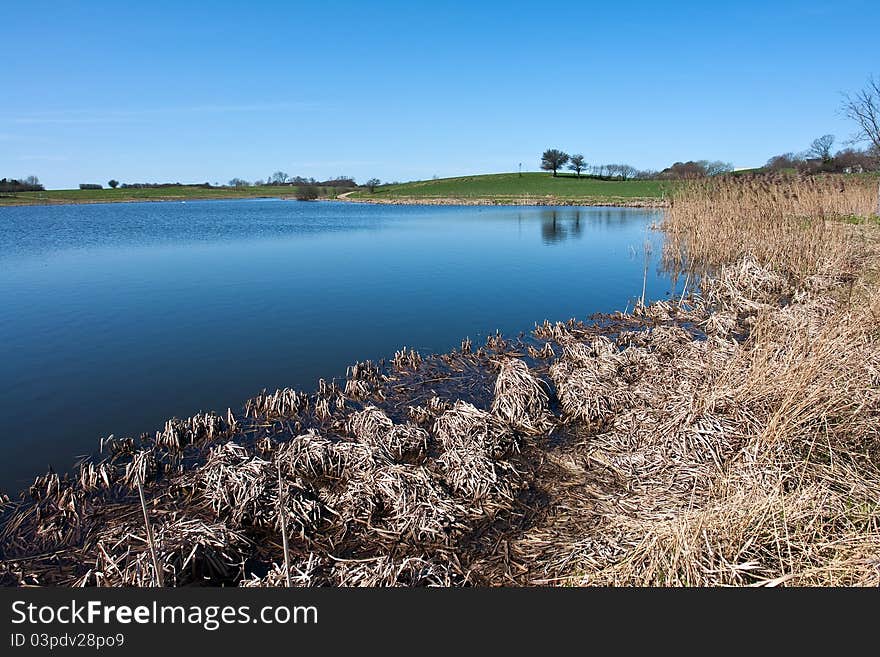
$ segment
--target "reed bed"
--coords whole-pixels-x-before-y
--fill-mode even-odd
[[[838,223],[835,219],[874,210],[873,185],[848,178],[722,179],[680,188],[661,227],[668,234],[663,260],[686,278],[686,291],[673,301],[638,302],[631,312],[536,326],[532,336],[513,341],[495,333],[476,349],[468,338],[457,352],[424,357],[404,347],[388,364],[363,362],[349,368],[344,386],[321,380],[313,394],[287,389],[260,393],[237,415],[202,414],[169,422],[155,434],[102,440],[100,457],[84,460],[73,474],[44,474],[16,501],[4,500],[0,544],[0,582],[7,585],[126,586],[438,586],[560,584],[591,585],[879,585],[880,581],[880,298],[877,228]]]

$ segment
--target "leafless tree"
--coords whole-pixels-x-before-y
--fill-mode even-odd
[[[870,142],[875,149],[880,149],[880,80],[871,77],[864,88],[853,95],[844,94],[844,100],[841,108],[844,115],[855,122],[859,128],[852,140],[858,142]]]
[[[637,170],[636,168],[630,165],[626,164],[619,164],[618,167],[618,173],[621,180],[627,180],[636,176]]]
[[[289,175],[285,172],[281,171],[276,171],[270,176],[269,181],[270,184],[282,184],[286,183],[289,179]]]
[[[371,178],[366,181],[365,185],[368,187],[370,194],[374,193],[376,187],[380,185],[381,181],[377,178]]]
[[[831,160],[831,149],[835,140],[834,135],[826,134],[812,141],[809,149],[808,154],[817,159],[821,159],[823,163]]]
[[[697,163],[703,167],[707,176],[713,176],[731,172],[733,171],[733,166],[731,163],[722,161],[714,161],[702,160]]]

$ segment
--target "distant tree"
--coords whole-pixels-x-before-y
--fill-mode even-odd
[[[792,152],[774,156],[766,162],[765,168],[772,171],[781,171],[785,170],[798,169],[803,165],[804,161],[802,156]]]
[[[5,193],[12,193],[28,191],[44,191],[44,187],[35,176],[30,176],[24,180],[10,179],[4,178],[0,180],[0,192]]]
[[[243,187],[251,185],[249,182],[241,178],[236,177],[229,181],[228,185],[232,187]]]
[[[637,170],[636,168],[630,165],[626,164],[618,165],[618,174],[621,180],[627,180],[636,176]]]
[[[81,190],[98,190],[103,189],[103,186],[99,184],[82,183],[78,185]]]
[[[808,154],[817,159],[819,159],[824,163],[831,161],[831,149],[835,140],[834,135],[826,134],[812,141],[809,149],[808,150]]]
[[[254,186],[262,186],[266,183],[261,179],[259,179],[253,182]]]
[[[374,193],[376,187],[380,185],[381,181],[377,178],[372,178],[367,180],[365,184],[369,190],[370,194]]]
[[[295,195],[296,199],[302,201],[307,201],[316,200],[319,195],[319,189],[314,185],[305,185],[298,187]]]
[[[876,157],[871,150],[860,150],[852,148],[847,148],[837,152],[828,164],[827,168],[832,171],[846,173],[858,173],[877,170],[880,168],[880,158]]]
[[[581,173],[587,166],[585,162],[584,156],[580,154],[575,154],[571,156],[570,155],[568,169],[576,172],[577,177],[579,178]]]
[[[569,160],[569,155],[562,151],[557,149],[548,149],[542,154],[541,165],[541,170],[552,171],[552,176],[556,177],[558,169],[563,167]]]
[[[729,173],[733,171],[733,167],[732,163],[720,161],[714,161],[703,160],[696,162],[705,170],[705,175],[710,176],[720,175],[725,173]]]
[[[707,175],[704,165],[694,161],[677,162],[660,172],[657,176],[664,179],[692,179],[705,177]]]
[[[112,179],[108,182],[108,186],[114,189],[116,189],[119,185],[119,181],[115,180],[116,179]]]
[[[845,94],[842,109],[843,114],[857,124],[858,130],[853,137],[854,142],[868,142],[880,152],[880,80],[871,77],[864,88],[854,95]]]
[[[626,180],[635,176],[637,170],[629,164],[609,164],[604,166],[604,169],[607,173],[608,177],[613,177],[618,178],[621,180]]]
[[[270,176],[269,180],[269,184],[285,184],[289,180],[289,176],[286,172],[280,171],[276,171]]]

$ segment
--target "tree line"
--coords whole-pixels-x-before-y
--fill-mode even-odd
[[[16,179],[4,178],[0,179],[0,193],[11,193],[31,191],[44,191],[45,189],[36,176],[30,176],[20,179]]]
[[[566,168],[574,173],[579,178],[583,175],[593,178],[608,180],[653,179],[679,179],[705,177],[734,171],[732,164],[727,162],[705,160],[682,162],[677,162],[661,171],[647,169],[643,170],[627,164],[610,164],[588,165],[582,153],[571,155],[559,149],[548,149],[541,155],[541,170],[550,171],[555,178],[560,169]]]
[[[805,151],[784,153],[770,158],[764,168],[775,171],[794,170],[803,173],[858,173],[872,171],[880,171],[880,81],[871,75],[862,89],[853,94],[844,94],[840,107],[840,113],[855,124],[856,130],[844,143],[844,148],[834,151],[835,136],[830,134],[823,135],[815,139]]]
[[[771,171],[786,171],[794,170],[800,173],[810,174],[819,173],[860,173],[880,170],[880,147],[873,145],[863,148],[858,148],[851,145],[834,152],[835,135],[827,134],[815,139],[806,150],[799,152],[790,152],[770,157],[764,168]]]

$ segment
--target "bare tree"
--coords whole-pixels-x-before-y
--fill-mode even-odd
[[[236,177],[229,181],[228,185],[232,187],[243,187],[251,185],[249,182],[243,179]]]
[[[801,168],[804,163],[803,157],[799,154],[791,152],[777,155],[770,158],[766,163],[765,168],[772,171],[781,171]]]
[[[635,176],[637,171],[636,168],[626,164],[609,164],[604,167],[607,172],[608,177],[617,178],[624,181]]]
[[[289,175],[285,172],[281,171],[276,171],[270,176],[269,181],[270,184],[282,184],[286,183],[289,179]]]
[[[587,166],[585,162],[584,156],[580,154],[576,154],[571,156],[569,162],[568,169],[576,172],[577,177],[579,178],[581,173]]]
[[[552,175],[556,177],[558,169],[563,167],[569,160],[569,155],[563,151],[556,149],[548,149],[542,154],[541,165],[542,170],[552,171]]]
[[[637,172],[636,168],[630,165],[626,164],[618,165],[618,174],[622,180],[627,180],[635,176]]]
[[[831,149],[835,140],[834,135],[826,134],[812,141],[807,153],[817,159],[821,159],[823,163],[831,160]]]
[[[367,180],[365,184],[369,190],[371,194],[376,190],[374,189],[382,183],[378,178],[372,178]]]
[[[880,150],[880,80],[870,77],[865,87],[854,95],[844,94],[844,101],[841,109],[845,116],[857,123],[859,130],[853,137],[853,141],[860,142],[870,142],[874,148]]]
[[[702,160],[697,163],[702,166],[707,176],[713,176],[731,172],[733,171],[733,167],[732,163],[720,161],[714,161]]]

